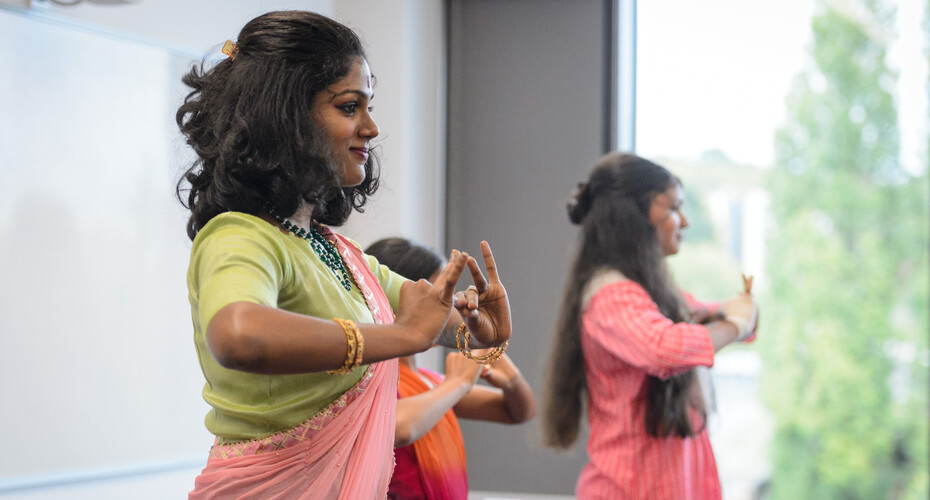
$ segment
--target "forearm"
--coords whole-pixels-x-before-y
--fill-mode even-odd
[[[441,346],[456,350],[458,350],[458,343],[456,339],[456,333],[461,323],[459,323],[455,326],[450,328],[444,328],[437,339],[436,343]],[[468,345],[470,349],[478,349],[487,348],[470,335]],[[460,341],[464,344],[464,332],[460,337]]]
[[[248,372],[264,374],[290,374],[314,372],[337,369],[343,365],[347,350],[347,336],[343,327],[333,321],[289,312],[248,302],[236,302],[223,307],[211,320],[206,333],[207,344],[214,358],[224,367]],[[429,341],[399,325],[358,324],[364,343],[362,363],[366,364],[421,352],[430,346]]]
[[[715,352],[717,352],[727,345],[735,341],[738,336],[738,332],[737,328],[734,324],[727,321],[714,321],[704,325],[708,330]]]
[[[429,391],[413,396],[399,399],[396,408],[395,448],[409,445],[423,436],[439,422],[441,418],[461,400],[468,392],[471,387],[467,382],[457,378],[445,380]]]
[[[536,403],[530,387],[521,376],[519,381],[515,380],[505,389],[494,387],[475,386],[469,392],[454,408],[456,415],[468,419],[481,420],[505,424],[514,424],[524,422],[536,415]]]
[[[510,387],[503,389],[504,405],[513,423],[520,423],[525,422],[531,419],[535,416],[537,411],[535,399],[531,388],[522,375],[518,375],[513,381]]]

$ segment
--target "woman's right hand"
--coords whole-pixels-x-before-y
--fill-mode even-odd
[[[452,352],[447,355],[445,362],[445,378],[449,380],[458,379],[465,383],[470,387],[476,383],[479,376],[485,369],[484,365],[479,364],[467,358],[458,352]]]
[[[395,317],[394,324],[411,332],[417,341],[422,342],[420,350],[424,350],[435,344],[452,311],[454,287],[466,265],[468,255],[453,249],[448,262],[433,283],[423,280],[404,283],[401,288],[399,302]]]

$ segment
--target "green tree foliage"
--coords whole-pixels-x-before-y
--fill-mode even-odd
[[[759,342],[764,355],[763,396],[778,420],[773,451],[772,496],[777,499],[851,499],[928,498],[928,336],[930,197],[926,165],[918,176],[900,166],[896,105],[893,93],[896,77],[886,64],[887,45],[892,38],[895,12],[878,1],[862,0],[852,9],[835,10],[836,2],[821,2],[813,21],[812,64],[800,75],[788,100],[788,122],[776,137],[777,164],[768,180],[775,223],[768,245],[767,274],[770,278]]]
[[[711,150],[704,153],[697,160],[687,160],[660,158],[656,160],[680,177],[684,186],[685,200],[683,206],[689,225],[685,231],[680,253],[667,259],[669,268],[678,284],[685,290],[704,300],[714,300],[729,297],[740,291],[742,270],[739,257],[726,250],[730,245],[727,234],[728,227],[714,227],[708,204],[711,193],[722,189],[731,199],[740,199],[746,190],[762,185],[761,169],[735,163],[719,150]],[[716,279],[707,279],[710,275]]]

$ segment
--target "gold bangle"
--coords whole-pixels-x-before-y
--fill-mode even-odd
[[[455,336],[458,349],[466,358],[470,358],[470,349],[467,353],[463,348],[461,338],[462,331],[466,328],[466,323],[462,322],[458,328]],[[466,344],[467,347],[467,341]]]
[[[350,371],[362,365],[363,358],[364,342],[364,338],[360,330],[357,325],[353,321],[348,321],[353,329],[355,334],[356,344],[357,345],[353,364],[350,367]]]
[[[464,321],[458,328],[456,332],[456,340],[458,349],[465,357],[474,361],[479,364],[492,364],[499,360],[509,346],[509,339],[501,345],[490,350],[487,354],[478,356],[473,355],[469,346],[470,334]],[[464,346],[461,338],[464,330]]]
[[[347,345],[346,357],[341,367],[334,370],[328,370],[327,373],[331,375],[344,375],[349,373],[357,366],[356,359],[360,358],[359,353],[359,338],[360,334],[358,329],[352,320],[344,320],[337,318],[333,318],[343,329],[346,335]]]

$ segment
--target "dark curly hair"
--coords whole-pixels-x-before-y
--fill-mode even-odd
[[[644,288],[665,316],[675,322],[689,321],[690,317],[682,297],[667,270],[655,227],[651,223],[648,216],[653,197],[682,182],[665,168],[632,154],[612,153],[603,157],[594,167],[587,183],[579,184],[568,207],[570,221],[582,226],[579,244],[566,288],[553,344],[543,417],[544,444],[558,448],[568,448],[577,438],[583,401],[587,388],[580,334],[583,290],[592,277],[601,268],[615,269]],[[694,434],[687,411],[688,391],[695,373],[691,370],[665,380],[650,376],[648,386],[648,401],[644,424],[649,436],[667,436],[671,434],[683,437]]]
[[[351,29],[322,15],[303,11],[278,11],[262,15],[245,24],[238,36],[238,53],[207,70],[205,62],[195,66],[181,80],[192,89],[176,113],[176,121],[187,141],[198,157],[177,183],[176,193],[182,204],[192,211],[186,231],[192,240],[202,227],[219,213],[237,211],[258,215],[270,211],[286,217],[294,214],[303,200],[314,206],[313,219],[325,224],[342,225],[354,209],[361,211],[367,199],[378,187],[378,159],[373,153],[365,164],[365,181],[354,187],[339,187],[339,168],[333,164],[326,138],[312,118],[312,105],[317,94],[348,73],[359,58],[366,59],[361,41]]]

